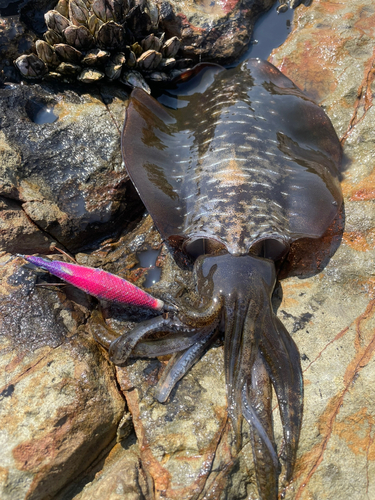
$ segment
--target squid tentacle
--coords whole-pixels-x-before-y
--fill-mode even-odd
[[[109,353],[111,361],[117,364],[124,364],[138,343],[146,336],[161,332],[182,333],[191,335],[197,332],[199,329],[192,327],[188,327],[180,322],[178,318],[172,317],[157,316],[148,320],[143,321],[134,328],[130,332],[123,335],[116,339],[110,344]]]
[[[168,363],[155,389],[155,394],[156,398],[160,403],[164,403],[168,398],[175,385],[190,369],[201,357],[207,347],[213,340],[217,332],[216,325],[212,330],[211,330],[187,350],[175,353]]]
[[[212,299],[209,304],[201,308],[195,308],[185,303],[180,304],[176,301],[177,306],[179,311],[178,316],[179,320],[187,326],[192,326],[198,328],[203,327],[214,322],[217,317],[219,316],[222,309],[224,300],[222,296],[219,296]]]
[[[112,342],[114,342],[120,336],[106,324],[101,311],[94,310],[91,315],[91,320],[88,326],[91,333],[94,339],[100,344],[108,350]]]
[[[146,357],[151,358],[170,354],[187,349],[200,340],[204,336],[210,333],[214,326],[210,325],[209,326],[198,330],[192,330],[190,333],[185,331],[173,333],[162,338],[154,340],[150,340],[140,341],[133,349],[131,353],[132,356]]]
[[[231,419],[236,438],[237,449],[239,452],[241,441],[241,407],[239,403],[238,393],[237,366],[240,361],[241,345],[243,341],[243,315],[237,313],[237,300],[233,305],[233,309],[232,314],[226,315],[225,322],[224,355],[224,361],[226,381],[228,405],[228,413]]]
[[[298,350],[293,340],[280,320],[272,313],[266,317],[266,322],[263,335],[260,341],[260,349],[267,366],[278,399],[281,418],[283,426],[284,440],[284,448],[283,453],[286,464],[286,480],[290,479],[293,471],[302,421],[303,401],[303,385],[302,372]]]
[[[258,486],[264,500],[275,500],[277,496],[278,477],[280,472],[280,465],[276,451],[276,447],[274,438],[272,420],[272,414],[271,381],[258,349],[252,369],[251,383],[245,383],[242,392],[242,409],[243,415],[249,424],[251,431],[252,447]]]
[[[263,322],[263,318],[260,314],[261,310],[258,299],[248,301],[247,309],[238,303],[234,305],[233,317],[226,318],[226,325],[224,351],[226,380],[228,396],[228,412],[231,418],[236,436],[238,451],[240,447],[241,435],[242,407],[242,390],[245,383],[251,379],[252,368],[254,364],[259,342],[259,335],[262,329]],[[261,301],[264,295],[260,293]]]

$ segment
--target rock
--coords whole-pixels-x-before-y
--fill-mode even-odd
[[[116,444],[108,456],[105,460],[101,470],[95,476],[92,482],[87,483],[81,492],[74,496],[74,500],[124,500],[143,500],[150,497],[150,491],[146,476],[143,470],[138,444],[133,444],[124,448],[122,444]],[[61,500],[65,497],[63,494]]]
[[[57,243],[47,234],[42,232],[30,219],[18,203],[0,196],[0,252],[21,253],[25,254],[34,252],[47,253]]]
[[[67,287],[65,293],[35,286],[35,272],[16,271],[19,260],[0,267],[0,332],[2,336],[3,384],[2,429],[10,429],[4,461],[5,473],[0,479],[1,499],[16,491],[19,498],[42,498],[47,493],[58,500],[58,490],[74,485],[70,498],[77,500],[95,499],[150,498],[155,490],[155,498],[257,498],[247,426],[243,426],[243,447],[238,456],[234,450],[232,431],[227,419],[221,345],[213,346],[177,386],[166,406],[157,403],[151,395],[166,360],[133,360],[125,367],[116,369],[117,378],[132,413],[138,444],[129,444],[131,437],[114,447],[106,459],[98,456],[113,439],[124,408],[113,378],[113,368],[86,334],[86,325],[96,327],[86,296]],[[343,188],[345,199],[344,210],[321,240],[298,242],[291,251],[280,273],[281,283],[274,295],[274,307],[300,349],[305,380],[304,417],[297,464],[292,483],[281,493],[286,500],[350,498],[356,500],[375,497],[373,428],[375,409],[374,370],[375,283],[374,270],[375,228],[373,157],[374,146],[372,92],[374,74],[373,70],[374,8],[370,0],[353,0],[349,5],[314,1],[310,8],[298,7],[293,31],[285,44],[272,54],[271,61],[322,104],[330,116],[344,146]],[[59,197],[45,194],[50,177],[33,177],[22,173],[25,167],[23,152],[2,126],[0,141],[2,191],[4,211],[25,212],[42,229],[78,246],[69,230],[73,211],[68,212]],[[162,267],[162,280],[151,288],[153,293],[178,292],[179,282],[186,283],[190,278],[189,271],[183,271],[175,264],[148,217],[133,231],[103,243],[96,251],[75,256],[81,264],[103,267],[141,285],[145,283],[147,269],[138,266],[138,253],[149,248],[159,251],[156,264]],[[107,324],[115,331],[123,333],[148,314],[102,305]],[[102,97],[119,124],[125,104],[120,95],[112,98],[109,86]],[[73,98],[79,109],[90,106],[104,108],[99,99],[62,92],[63,103]],[[96,436],[97,419],[103,419],[104,438]],[[45,430],[41,429],[41,418],[31,405],[40,402]],[[279,450],[281,441],[281,424],[276,418],[275,427]],[[4,101],[8,107],[14,102],[6,87]],[[47,125],[40,126],[49,150]],[[163,5],[166,26],[171,9]],[[9,416],[16,406],[20,416],[17,420]],[[51,92],[47,100],[60,108]],[[107,396],[111,402],[103,409],[100,404]],[[81,238],[86,238],[89,230],[79,229]],[[27,142],[27,133],[20,128],[22,141]],[[15,248],[21,238],[14,236]],[[91,373],[98,377],[98,383],[92,380]],[[78,154],[75,135],[74,155]]]
[[[117,376],[132,414],[136,433],[140,447],[142,463],[147,473],[153,479],[155,499],[174,498],[185,500],[208,494],[220,475],[225,474],[229,465],[235,462],[234,440],[227,414],[222,347],[210,349],[201,362],[194,366],[173,392],[167,404],[160,404],[153,398],[153,388],[156,384],[164,364],[157,360],[138,360],[125,368],[117,368]],[[251,477],[244,477],[243,489],[248,489],[251,483]],[[248,432],[244,433],[244,445],[249,440]],[[214,385],[216,390],[211,390]]]
[[[18,16],[11,16],[9,17],[0,18],[0,69],[3,70],[7,79],[13,81],[19,81],[20,77],[18,72],[13,65],[13,61],[23,54],[31,51],[32,47],[38,37],[21,22],[19,20]]]
[[[274,0],[255,0],[216,2],[182,3],[176,0],[160,2],[160,15],[161,25],[167,34],[167,38],[177,36],[182,40],[180,49],[183,55],[196,61],[200,59],[204,61],[208,60],[223,64],[227,64],[236,60],[246,49],[249,43],[255,18],[262,12],[266,11],[274,4]]]
[[[121,230],[124,224],[123,212],[135,198],[129,195],[126,201],[128,176],[122,164],[120,149],[120,128],[123,120],[124,102],[113,98],[110,112],[100,97],[77,93],[64,89],[59,92],[53,87],[35,85],[0,88],[1,131],[0,136],[0,195],[16,200],[33,223],[70,250],[76,249],[107,234]],[[40,113],[47,109],[57,115],[54,123],[40,123]],[[12,233],[7,236],[9,247]]]
[[[45,13],[55,7],[57,3],[56,0],[25,0],[20,7],[20,20],[30,29],[40,35],[46,31],[46,26],[44,16]]]
[[[314,497],[330,500],[347,497],[356,500],[375,497],[373,425],[373,416],[375,412],[374,274],[375,251],[374,236],[375,219],[374,198],[374,169],[373,152],[375,148],[374,121],[375,117],[371,90],[374,84],[374,58],[373,47],[375,8],[370,0],[346,3],[313,2],[309,9],[301,8],[296,11],[293,31],[285,44],[273,53],[270,60],[322,105],[332,120],[343,146],[343,175],[344,209],[341,217],[345,227],[343,234],[336,235],[336,252],[329,261],[319,262],[321,256],[317,252],[315,264],[320,273],[305,279],[310,273],[309,264],[300,252],[290,256],[298,265],[293,275],[282,281],[282,298],[279,314],[288,330],[292,332],[301,352],[305,381],[304,416],[297,465],[293,482],[286,490],[285,500],[307,500]]]
[[[20,258],[0,268],[0,318],[1,348],[0,352],[1,378],[0,390],[2,401],[0,412],[1,470],[0,495],[3,500],[54,498],[58,491],[88,467],[102,453],[115,437],[117,425],[124,411],[124,399],[118,394],[113,367],[104,359],[98,346],[79,328],[88,312],[88,304],[84,295],[78,296],[73,292],[76,302],[70,302],[64,293],[34,287],[35,273],[20,266]]]

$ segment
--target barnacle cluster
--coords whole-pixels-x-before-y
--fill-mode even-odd
[[[23,77],[31,79],[49,78],[68,80],[76,79],[85,83],[92,83],[103,79],[118,80],[132,86],[147,86],[142,76],[155,81],[166,81],[176,76],[183,69],[191,65],[192,61],[177,56],[180,46],[180,40],[176,36],[166,39],[165,34],[160,29],[158,5],[152,0],[78,0],[59,0],[54,10],[48,11],[45,15],[47,30],[43,36],[44,40],[37,40],[34,53],[20,56],[15,62]]]

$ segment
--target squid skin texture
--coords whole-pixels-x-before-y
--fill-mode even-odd
[[[342,201],[338,167],[341,159],[341,146],[333,127],[324,111],[278,70],[267,62],[250,59],[231,69],[218,71],[218,67],[204,67],[199,71],[210,84],[199,93],[190,88],[188,95],[178,95],[174,101],[176,109],[167,108],[138,88],[132,92],[126,113],[122,141],[122,150],[125,165],[133,182],[164,240],[179,252],[193,254],[193,247],[203,240],[211,247],[214,242],[233,255],[245,255],[251,252],[261,256],[255,246],[263,245],[265,257],[277,260],[287,253],[292,242],[305,237],[320,238],[336,215]],[[197,255],[211,251],[195,249]]]
[[[278,398],[284,436],[281,458],[285,461],[287,481],[292,478],[302,421],[303,383],[299,352],[293,340],[273,311],[271,301],[276,279],[275,262],[286,255],[292,242],[300,238],[320,238],[338,213],[342,202],[339,169],[342,154],[341,145],[330,121],[322,109],[276,68],[268,62],[250,59],[228,70],[216,65],[202,64],[182,75],[179,86],[162,99],[167,108],[139,89],[133,90],[126,113],[122,139],[123,159],[130,176],[163,239],[174,249],[176,261],[182,253],[195,259],[194,273],[200,304],[196,307],[176,298],[177,314],[169,319],[168,332],[173,332],[173,342],[181,335],[181,346],[189,345],[179,332],[182,323],[189,329],[196,327],[201,343],[207,334],[207,344],[220,327],[225,334],[224,353],[229,415],[237,438],[237,449],[241,447],[241,421],[244,416],[252,431],[253,452],[259,493],[262,500],[276,500],[278,493],[278,476],[280,472],[272,426],[271,383]],[[156,389],[159,400],[164,401],[170,390],[200,353],[194,346],[182,350],[175,344],[176,352],[166,369],[165,381]],[[148,326],[144,323],[134,329],[143,333],[138,347],[150,356],[155,339],[148,346],[147,336]],[[126,361],[115,347],[124,341],[118,340],[111,345],[112,356]],[[168,343],[168,335],[163,338],[163,350]]]
[[[102,270],[58,261],[50,261],[40,257],[32,256],[21,256],[27,261],[45,270],[91,295],[109,301],[126,305],[132,305],[157,311],[162,311],[164,304],[162,301],[153,297],[128,281],[117,276]]]

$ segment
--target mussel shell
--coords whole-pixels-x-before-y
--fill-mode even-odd
[[[121,21],[128,9],[128,4],[120,0],[94,0],[91,7],[93,12],[98,18],[104,22],[115,21]]]
[[[151,94],[151,90],[149,86],[146,82],[142,75],[137,71],[132,70],[126,72],[121,75],[120,81],[126,85],[132,87],[140,88],[146,92],[147,94]]]
[[[64,35],[67,43],[72,46],[79,50],[88,50],[94,45],[95,41],[93,36],[88,29],[84,26],[73,26],[75,25],[69,27],[64,31]]]
[[[154,69],[157,68],[160,63],[162,59],[162,55],[161,53],[154,50],[149,50],[145,52],[137,59],[137,64],[140,69],[143,70],[149,71]]]
[[[159,65],[159,67],[160,69],[169,70],[174,68],[176,64],[176,60],[173,58],[170,58],[166,59],[162,59]]]
[[[69,5],[69,16],[70,20],[73,24],[77,26],[84,25],[86,26],[90,15],[88,10],[85,4],[82,0],[70,0]]]
[[[66,62],[72,63],[74,64],[79,62],[82,58],[82,53],[78,50],[71,46],[67,44],[56,44],[55,47],[56,52],[61,59],[62,60]]]
[[[152,24],[152,28],[156,29],[158,28],[159,18],[159,9],[157,5],[157,3],[152,0],[147,0],[147,8],[145,9],[150,18],[151,24]],[[160,50],[160,46],[159,48],[155,48],[155,50]]]
[[[43,36],[45,40],[48,44],[53,45],[61,43],[63,43],[64,40],[62,36],[54,30],[50,29],[43,34]]]
[[[102,72],[96,69],[84,69],[77,78],[80,81],[84,83],[93,83],[98,81],[104,78],[105,74]]]
[[[145,35],[143,34],[151,31],[152,25],[150,17],[146,12],[142,11],[140,5],[137,5],[131,9],[126,16],[126,23],[129,28],[134,35],[136,39],[140,39]]]
[[[170,77],[166,73],[158,71],[154,71],[156,72],[152,72],[148,77],[148,80],[155,82],[166,82],[170,81]]]
[[[57,11],[55,10],[51,10],[46,13],[44,17],[45,18],[45,22],[48,28],[53,30],[60,34],[62,34],[65,29],[71,24],[69,20]]]
[[[102,25],[98,31],[97,36],[97,40],[100,47],[105,49],[114,50],[122,48],[124,45],[125,38],[124,35],[124,30],[121,25],[117,24],[113,20]]]
[[[35,46],[38,57],[42,60],[48,65],[54,67],[58,66],[61,62],[56,53],[53,47],[46,42],[42,40],[37,40]]]
[[[126,64],[129,68],[133,68],[135,67],[137,63],[137,59],[136,56],[133,51],[130,51],[127,57]]]
[[[64,75],[61,74],[54,71],[51,71],[47,73],[43,78],[45,81],[49,81],[54,83],[59,82],[61,82],[65,80]]]
[[[66,18],[70,17],[69,16],[69,0],[59,0],[56,6],[55,5],[55,10],[65,17]]]
[[[105,74],[110,80],[114,80],[118,79],[121,75],[122,69],[122,64],[116,64],[115,62],[111,61],[106,65],[105,70]]]
[[[14,63],[24,77],[30,79],[38,79],[44,76],[48,71],[47,67],[44,61],[40,59],[37,55],[33,54],[23,55],[16,59]]]
[[[88,51],[85,56],[82,60],[82,64],[89,66],[93,66],[97,65],[99,66],[103,66],[109,61],[110,57],[110,52],[100,49],[93,49],[89,51]]]
[[[92,35],[96,37],[98,32],[100,28],[104,23],[100,20],[94,15],[94,14],[90,16],[88,20],[88,28]]]
[[[164,58],[168,59],[169,58],[175,57],[180,47],[181,42],[179,38],[175,36],[166,41],[162,48],[162,53]]]
[[[75,76],[81,71],[81,67],[79,65],[66,62],[62,62],[55,70],[56,72],[66,76],[71,76],[69,77]]]
[[[144,51],[150,50],[154,50],[159,51],[162,45],[162,41],[152,33],[151,34],[147,36],[141,41],[141,45]]]
[[[113,62],[114,60],[115,64],[125,64],[126,60],[126,57],[124,53],[120,52],[113,57]]]
[[[143,52],[142,46],[137,42],[136,42],[131,45],[131,50],[133,51],[137,58],[141,56]]]

